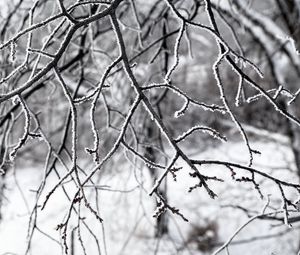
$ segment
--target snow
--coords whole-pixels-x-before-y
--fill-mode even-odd
[[[101,176],[99,186],[99,197],[100,215],[104,220],[103,225],[95,221],[95,217],[82,207],[82,216],[86,217],[86,221],[99,239],[101,254],[106,254],[103,238],[105,238],[107,254],[131,254],[135,255],[146,254],[206,254],[198,251],[195,243],[189,243],[190,251],[182,249],[189,233],[193,226],[203,226],[209,222],[216,222],[219,239],[219,243],[226,241],[234,231],[249,219],[242,211],[228,206],[232,205],[246,207],[251,210],[260,212],[266,201],[262,201],[251,183],[238,183],[232,180],[230,171],[224,167],[218,166],[205,166],[199,168],[200,172],[206,175],[219,177],[225,179],[224,183],[208,181],[209,186],[219,195],[216,200],[211,200],[202,187],[188,193],[189,187],[197,184],[197,180],[189,176],[190,169],[182,161],[178,160],[175,165],[184,167],[177,172],[177,182],[170,175],[167,182],[169,198],[169,204],[179,209],[184,216],[190,220],[188,224],[179,217],[171,214],[169,219],[170,235],[164,237],[160,240],[154,238],[154,228],[155,220],[152,216],[155,209],[155,203],[154,198],[147,196],[153,185],[147,169],[134,169],[128,164],[122,164],[115,168],[106,170]],[[42,168],[22,168],[17,166],[15,177],[12,171],[7,173],[7,183],[6,200],[3,210],[4,217],[0,225],[0,253],[24,254],[26,247],[26,237],[29,214],[34,205],[36,190],[43,177]],[[293,160],[292,154],[287,146],[264,142],[254,142],[251,147],[261,151],[262,155],[254,155],[254,166],[285,180],[295,180],[296,174],[286,169]],[[293,254],[298,244],[299,229],[284,236],[238,245],[229,245],[230,254]],[[59,241],[61,236],[55,227],[62,222],[69,204],[61,189],[57,189],[42,212],[38,208],[38,225],[40,229]],[[203,152],[190,153],[192,158],[227,160],[239,163],[247,161],[247,148],[240,143],[229,142]],[[276,226],[277,221],[269,221],[253,220],[233,241],[241,240],[288,230],[286,226]],[[41,233],[35,232],[32,244],[31,254],[61,254],[61,246]],[[279,209],[281,204],[280,193],[273,183],[266,181],[262,183],[263,195],[271,194],[271,205]],[[81,233],[83,241],[86,246],[87,254],[98,254],[95,241],[82,225]],[[58,180],[54,174],[49,176],[40,204],[44,201],[45,197]],[[93,206],[94,198],[94,189],[87,187],[86,191]],[[68,193],[73,194],[76,189],[71,182],[65,184]],[[291,198],[296,199],[294,192],[290,190],[284,190]],[[76,226],[77,220],[75,216],[70,223],[70,229]],[[75,245],[76,254],[84,254],[80,246]],[[245,173],[237,170],[238,178]],[[211,229],[205,235],[213,235]],[[143,188],[139,188],[139,183],[143,183]],[[262,182],[261,177],[256,180]],[[67,238],[69,243],[70,234]]]

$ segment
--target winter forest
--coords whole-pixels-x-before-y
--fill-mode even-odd
[[[35,0],[0,0],[0,255],[177,255],[248,255],[252,254],[275,255],[300,254],[300,20],[300,0]]]

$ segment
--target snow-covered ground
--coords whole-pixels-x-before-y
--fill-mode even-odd
[[[196,184],[195,179],[190,177],[188,168],[182,164],[183,168],[177,173],[177,183],[169,175],[167,184],[170,205],[174,206],[190,220],[188,224],[179,217],[171,214],[169,220],[170,234],[158,240],[154,238],[154,230],[155,220],[152,216],[155,209],[154,199],[148,195],[152,185],[147,170],[133,169],[130,165],[123,164],[116,170],[107,169],[100,179],[100,186],[98,200],[103,224],[98,223],[92,215],[82,207],[82,215],[99,241],[101,253],[110,255],[125,254],[137,255],[144,254],[209,254],[213,251],[203,253],[197,249],[196,243],[186,241],[192,228],[206,226],[210,222],[214,222],[218,235],[217,242],[221,243],[227,240],[236,229],[247,221],[248,217],[243,211],[232,206],[244,207],[259,213],[267,201],[261,200],[251,184],[239,183],[232,180],[228,169],[220,166],[213,166],[199,167],[203,174],[224,178],[225,183],[209,182],[211,188],[218,194],[218,199],[211,200],[203,188],[199,188],[188,194],[189,187]],[[19,167],[15,172],[9,172],[7,178],[7,187],[5,204],[3,210],[3,218],[0,224],[0,254],[24,254],[27,244],[26,240],[30,212],[34,206],[36,191],[43,177],[43,168],[23,169]],[[300,229],[295,230],[284,236],[280,235],[271,239],[264,239],[238,245],[233,242],[279,233],[283,231],[290,231],[287,226],[278,226],[278,221],[269,221],[255,220],[240,233],[229,247],[230,254],[294,254],[298,246]],[[61,189],[57,189],[42,212],[39,208],[37,222],[38,230],[34,233],[30,254],[41,254],[45,255],[61,254],[62,248],[59,243],[60,233],[56,230],[56,226],[62,223],[69,203]],[[288,148],[271,143],[252,143],[253,148],[261,151],[262,155],[255,155],[255,166],[266,171],[279,178],[297,182],[297,177],[292,171],[292,154]],[[228,143],[217,148],[193,155],[193,158],[208,159],[230,160],[234,162],[245,162],[247,158],[247,151],[241,143]],[[271,205],[277,208],[281,207],[280,194],[272,182],[265,181],[260,184],[265,197],[270,193]],[[87,254],[98,254],[96,241],[83,225],[81,225],[81,235]],[[57,181],[56,175],[50,175],[43,195],[39,203],[43,202],[46,195]],[[75,216],[71,220],[69,229],[75,228],[78,222]],[[85,253],[78,243],[75,248],[75,255]],[[65,187],[71,195],[74,190],[72,184],[65,183]],[[95,201],[95,192],[91,189],[90,201]],[[137,179],[143,182],[143,188],[140,188]],[[291,190],[290,199],[297,199]],[[78,239],[76,230],[74,239]],[[244,173],[237,171],[237,176]],[[67,238],[70,244],[70,233]],[[214,233],[207,231],[207,235]]]

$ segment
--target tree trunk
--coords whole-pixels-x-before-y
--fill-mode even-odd
[[[5,183],[5,175],[3,174],[4,175],[0,175],[0,222],[2,219],[2,210],[4,199]]]
[[[156,222],[155,237],[162,237],[163,235],[168,233],[168,218],[166,213],[163,213],[158,217]],[[155,150],[151,147],[147,147],[145,151],[145,157],[151,161],[153,162],[157,162],[157,158]],[[167,187],[166,182],[162,182],[162,185],[159,186],[157,192],[158,190],[159,194],[163,196],[166,201],[167,201]],[[158,172],[156,168],[150,168],[149,166],[149,171],[152,178],[153,179],[153,185],[159,176]],[[150,124],[146,129],[148,137],[152,137],[154,132],[153,128]]]
[[[298,126],[290,121],[288,121],[289,125],[288,130],[288,134],[290,139],[292,152],[293,152],[294,160],[298,178],[298,182],[300,183],[300,130],[299,126]],[[297,105],[299,105],[299,103],[295,102],[299,100],[300,99],[296,99],[296,101],[290,106],[291,112],[294,116],[298,116],[296,114]],[[300,239],[298,245],[298,250],[300,250]]]
[[[4,199],[4,192],[6,187],[5,178],[6,173],[8,169],[8,165],[5,159],[5,150],[3,145],[2,143],[0,150],[0,222],[2,219],[2,210]],[[3,140],[2,141],[3,143]]]

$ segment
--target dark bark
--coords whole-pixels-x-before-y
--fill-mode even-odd
[[[300,180],[300,131],[299,127],[290,121],[288,123],[288,135],[290,140],[292,152],[293,152],[295,163],[297,174],[299,178],[299,182]],[[296,117],[297,102],[293,103],[295,104],[290,105],[290,110]],[[295,99],[298,100],[300,99]]]
[[[162,237],[163,235],[168,233],[168,220],[167,215],[168,214],[164,213],[158,217],[156,222],[155,237]],[[149,159],[149,160],[153,162],[157,162],[157,158],[155,150],[151,147],[147,147],[145,151],[145,157]],[[162,186],[159,186],[157,191],[167,202],[167,190],[166,185],[161,185]],[[159,176],[157,169],[149,168],[150,174],[152,178],[154,184],[157,179]],[[154,133],[153,126],[149,125],[146,129],[146,130],[148,137],[152,137]],[[159,206],[157,202],[156,206]]]
[[[2,143],[0,149],[0,222],[2,219],[2,210],[4,199],[5,198],[4,194],[6,187],[5,179],[6,173],[8,169],[8,164],[5,158],[5,148],[2,140]]]

